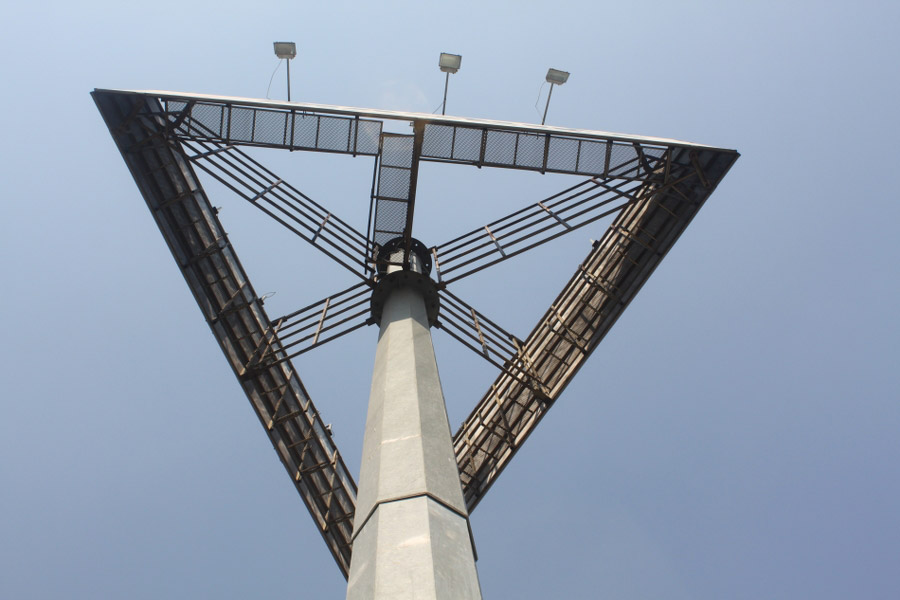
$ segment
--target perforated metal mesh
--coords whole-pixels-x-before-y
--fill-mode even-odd
[[[634,146],[616,143],[614,143],[610,153],[609,172],[612,177],[617,171],[628,170],[637,166],[638,154]]]
[[[498,131],[487,131],[484,158],[485,163],[504,164],[515,165],[515,149],[517,134],[512,132]]]
[[[518,136],[515,157],[515,164],[526,167],[537,168],[541,168],[542,166],[546,141],[546,136],[542,136],[537,134],[522,134]]]
[[[385,135],[382,151],[382,165],[392,167],[411,168],[412,163],[413,143],[413,136],[407,135]]]
[[[382,122],[356,119],[354,129],[354,137],[356,144],[356,150],[358,154],[376,155],[379,149],[382,127]]]
[[[379,181],[378,194],[379,198],[388,198],[405,200],[409,197],[410,183],[410,170],[383,166],[381,167],[379,175]]]
[[[411,169],[413,157],[414,137],[409,135],[386,134],[383,138],[381,160],[379,169],[374,218],[374,243],[381,245],[394,238],[402,235],[406,225],[411,187]]]
[[[448,126],[430,124],[426,126],[426,133],[424,137],[422,154],[436,158],[448,159],[453,158],[454,127]]]
[[[558,137],[551,137],[548,155],[547,166],[548,170],[564,171],[572,164],[578,165],[580,145],[580,140]]]
[[[254,134],[255,138],[277,144],[287,144],[289,128],[289,118],[290,114],[285,112],[261,111],[256,111],[256,125]]]
[[[579,140],[577,146],[577,152],[575,158],[575,169],[587,172],[601,174],[604,172],[608,148],[608,144],[604,142],[597,142],[593,141]]]
[[[224,137],[238,141],[251,142],[254,138],[254,134],[255,110],[247,108],[233,108],[231,112],[227,130]],[[211,129],[213,125],[207,124]],[[189,125],[193,119],[188,121]]]
[[[645,157],[642,161],[634,144],[616,141],[594,140],[552,133],[542,133],[438,124],[427,124],[425,130],[421,159],[462,162],[480,165],[577,174],[581,175],[640,179],[657,168],[666,151],[665,147],[641,146]]]
[[[215,128],[220,128],[223,121],[223,109],[221,106],[209,105],[200,105],[195,107],[194,107],[197,121],[201,124],[215,124]],[[199,129],[195,126],[191,128],[192,133],[199,133]]]
[[[316,143],[319,123],[319,119],[315,117],[308,117],[307,115],[301,114],[294,119],[293,126],[293,136],[292,140],[294,145],[302,147],[316,147]]]
[[[179,101],[169,101],[167,107],[171,119],[175,122],[183,111],[188,111],[181,122],[179,132],[195,139],[212,140],[278,147],[370,155],[378,155],[382,122],[342,116],[322,115],[304,111],[268,109],[233,105],[226,103],[204,102],[187,103]]]
[[[317,147],[328,150],[346,150],[350,148],[351,140],[351,120],[329,117],[319,117],[319,131]]]
[[[407,215],[408,204],[404,201],[399,201],[379,199],[377,205],[378,216],[376,221],[375,240],[376,244],[383,245],[388,241],[401,235],[405,226]]]

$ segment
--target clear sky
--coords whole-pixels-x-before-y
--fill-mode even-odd
[[[432,113],[442,100],[444,77],[436,65],[441,51],[462,54],[462,68],[451,80],[447,114],[540,123],[548,66],[572,72],[568,83],[554,91],[547,124],[684,139],[739,150],[742,157],[579,375],[472,515],[484,598],[751,599],[900,598],[900,278],[898,272],[897,110],[900,4],[893,2],[494,2],[274,3],[164,2],[18,2],[4,8],[0,252],[3,293],[0,302],[0,598],[343,598],[345,583],[220,352],[88,94],[95,87],[173,90],[264,98],[276,63],[271,42],[293,39],[300,53],[292,65],[294,100]],[[271,315],[283,314],[354,283],[351,276],[220,188],[207,189],[258,292],[277,292],[266,303]],[[418,193],[416,234],[430,246],[560,190],[568,179],[426,164]],[[599,224],[460,284],[456,293],[523,338],[604,228]],[[369,327],[299,359],[294,363],[356,477],[376,332]],[[294,185],[364,229],[372,171],[371,159],[264,153]],[[454,431],[494,378],[488,364],[436,331],[435,344]],[[274,99],[286,96],[282,64],[268,92]]]

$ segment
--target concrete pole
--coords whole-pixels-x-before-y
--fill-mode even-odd
[[[399,287],[389,292],[382,314],[370,396],[354,524],[353,547],[347,594],[347,600],[481,600],[472,540],[460,480],[422,292],[410,287]]]

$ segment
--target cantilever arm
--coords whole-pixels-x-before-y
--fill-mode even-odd
[[[632,180],[609,182],[591,178],[554,195],[512,213],[500,219],[432,248],[432,258],[438,281],[446,285],[588,225],[598,220],[616,213],[635,198],[635,193],[641,189],[641,182]]]
[[[216,214],[198,180],[183,148],[166,134],[165,121],[152,116],[158,109],[153,98],[95,92],[94,99],[202,312],[275,449],[343,574],[348,574],[351,550],[350,539],[355,508],[356,486],[332,438],[289,360],[284,360],[284,350]]]
[[[281,349],[287,354],[281,360],[290,359],[374,322],[371,318],[370,301],[373,282],[365,281],[356,284],[345,290],[338,292],[305,307],[274,320],[273,325],[281,343]]]
[[[494,321],[484,315],[445,288],[439,290],[440,308],[437,327],[505,373],[530,389],[539,397],[545,397],[547,390],[543,383],[537,375],[530,359],[524,351],[524,342],[506,331]]]
[[[363,279],[368,279],[371,268],[367,261],[368,245],[364,235],[263,166],[237,147],[216,142],[182,140],[182,145],[191,152],[188,159],[256,207],[333,259]]]
[[[547,388],[547,396],[541,397],[506,372],[501,373],[454,436],[454,443],[464,494],[469,511],[475,507],[634,297],[736,159],[738,154],[710,151],[699,155],[684,150],[672,158],[687,174],[666,184],[646,183],[631,194],[632,198],[622,209],[524,342],[523,352],[530,360],[536,375]]]

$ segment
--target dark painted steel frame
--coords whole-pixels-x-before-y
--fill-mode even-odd
[[[499,368],[500,374],[453,438],[468,509],[475,507],[658,264],[737,158],[737,152],[674,141],[447,117],[163,93],[96,90],[93,95],[166,240],[239,380],[343,573],[347,576],[356,487],[289,359],[372,322],[365,299],[374,282],[374,229],[381,144],[359,146],[360,127],[381,132],[381,119],[413,120],[414,140],[407,216],[402,234],[408,254],[411,243],[416,172],[419,160],[589,175],[588,180],[476,230],[431,249],[443,306],[437,326]],[[192,170],[193,163],[361,278],[358,284],[270,323]],[[516,338],[447,290],[447,284],[615,213],[612,224],[525,341]],[[369,230],[364,236],[238,149],[242,145],[374,156],[375,160]],[[601,170],[579,171],[583,144],[607,148]],[[573,169],[556,169],[550,162],[552,145],[578,146]],[[452,130],[449,153],[427,146],[430,126]],[[295,144],[297,118],[318,119],[312,144]],[[333,131],[347,125],[348,137],[344,147],[319,136],[323,122]],[[457,151],[457,135],[480,140],[476,159]],[[232,135],[235,114],[253,116],[249,137]],[[515,140],[511,160],[497,161],[497,136]],[[256,129],[258,121],[283,122],[283,131]],[[533,151],[543,143],[543,157],[536,163]],[[533,153],[519,156],[520,142]],[[219,110],[218,124],[207,116]],[[494,143],[493,159],[486,151]],[[206,237],[197,234],[202,223]]]

